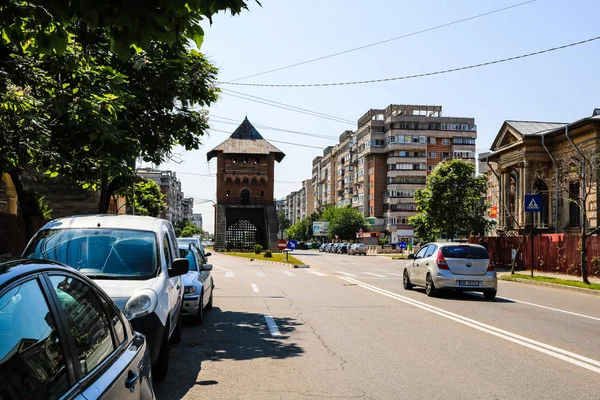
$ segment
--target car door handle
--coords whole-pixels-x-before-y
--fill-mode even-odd
[[[130,389],[131,392],[134,392],[135,388],[135,385],[139,378],[139,374],[136,372],[135,374],[131,369],[128,373],[128,377],[125,383],[126,388]]]

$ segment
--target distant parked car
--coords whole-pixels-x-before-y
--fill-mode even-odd
[[[135,330],[144,334],[147,338],[153,367],[153,378],[159,382],[166,378],[169,362],[170,343],[181,342],[182,324],[181,312],[184,288],[180,276],[188,272],[188,260],[180,258],[173,225],[167,220],[141,216],[119,215],[94,215],[58,219],[50,222],[40,229],[32,239],[23,254],[26,258],[58,261],[80,271],[106,291],[130,322]]]
[[[323,243],[319,248],[319,252],[324,252],[326,250],[328,243]]]
[[[489,254],[483,246],[472,244],[438,243],[428,243],[421,248],[416,255],[411,254],[408,256],[409,260],[403,272],[403,287],[409,291],[414,286],[425,286],[427,296],[433,296],[438,290],[447,289],[465,291],[476,291],[483,292],[485,299],[494,299],[497,293],[497,278],[494,266],[490,261]]]
[[[178,245],[187,247],[190,244],[196,245],[205,260],[205,264],[207,261],[209,256],[213,255],[212,254],[211,252],[206,252],[204,248],[203,242],[198,238],[177,238],[177,241]]]
[[[348,251],[349,256],[350,255],[366,255],[367,253],[366,247],[364,244],[360,243],[356,243],[351,245]]]
[[[0,264],[0,398],[5,399],[56,399],[61,398],[78,399],[154,399],[151,374],[151,365],[147,338],[134,331],[119,309],[107,294],[89,279],[72,268],[50,261],[19,260]]]
[[[180,244],[179,249],[181,257],[187,259],[189,263],[189,270],[182,278],[184,286],[183,315],[193,316],[200,325],[203,319],[203,311],[212,309],[213,305],[213,291],[215,286],[213,278],[210,272],[213,268],[212,264],[208,264],[198,248],[192,244],[187,247]]]
[[[348,243],[341,243],[337,250],[338,254],[346,254],[348,253],[348,249],[350,244]]]

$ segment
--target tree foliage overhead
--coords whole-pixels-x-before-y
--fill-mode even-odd
[[[152,41],[164,42],[170,45],[179,40],[193,40],[199,48],[204,38],[204,32],[199,23],[207,18],[211,23],[213,15],[222,11],[230,11],[233,16],[247,8],[247,2],[243,0],[187,0],[183,1],[163,0],[133,1],[111,0],[53,0],[49,1],[41,0],[18,1],[10,0],[0,5],[0,44],[15,43],[25,52],[44,54],[63,54],[73,39],[72,31],[82,26],[105,31],[110,41],[110,49],[124,59],[128,58],[131,46],[139,51],[148,49]]]
[[[412,219],[411,223],[417,223],[416,228],[420,235],[424,235],[423,239],[435,236],[437,232],[449,239],[453,239],[458,234],[469,234],[476,233],[488,223],[485,216],[488,206],[482,204],[482,197],[487,191],[487,181],[485,176],[475,177],[475,167],[471,164],[462,160],[452,160],[441,163],[427,179],[426,188],[417,190],[415,197],[418,210],[422,213],[422,217]]]

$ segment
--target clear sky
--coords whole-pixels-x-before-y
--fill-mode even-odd
[[[600,40],[587,44],[529,58],[470,70],[423,78],[365,85],[322,88],[269,88],[221,86],[229,89],[354,121],[371,108],[384,108],[390,104],[423,104],[442,105],[444,116],[474,117],[478,127],[477,152],[486,152],[505,119],[570,122],[590,115],[595,107],[600,107]],[[250,0],[250,10],[238,16],[218,15],[211,26],[206,25],[206,37],[202,49],[220,70],[219,80],[226,81],[421,30],[519,3],[525,0],[431,0],[426,2],[397,0],[261,0],[262,8]],[[597,0],[537,0],[509,10],[324,60],[240,81],[251,83],[310,83],[363,80],[408,75],[459,67],[537,51],[599,36],[598,24],[600,13]],[[252,123],[327,136],[339,136],[345,129],[355,129],[357,125],[336,122],[244,100],[222,93],[219,102],[209,109],[211,114],[241,121],[246,114]],[[159,167],[176,171],[186,195],[196,198],[194,210],[203,214],[205,230],[213,232],[214,213],[212,203],[199,204],[206,199],[215,200],[215,178],[190,174],[216,174],[216,162],[207,163],[205,153],[227,138],[227,134],[213,131],[198,151],[180,153],[183,162],[163,164]],[[300,188],[300,182],[311,177],[312,159],[322,154],[322,150],[277,143],[273,143],[287,155],[275,168],[275,196],[280,198]],[[336,141],[258,128],[264,138],[305,144],[324,148]],[[236,126],[220,122],[210,121],[213,128],[233,132]]]

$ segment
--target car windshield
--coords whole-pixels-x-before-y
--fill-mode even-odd
[[[488,253],[485,248],[472,246],[458,245],[460,246],[445,246],[441,248],[442,253],[445,258],[461,258],[484,259],[489,259]]]
[[[157,254],[156,237],[153,232],[116,229],[60,229],[40,231],[35,237],[24,253],[25,258],[51,260],[63,263],[76,269],[94,279],[148,279],[156,275],[157,269]]]
[[[179,249],[180,255],[180,257],[185,258],[189,261],[189,271],[196,271],[198,270],[197,265],[197,261],[192,251],[191,251],[187,249]]]

